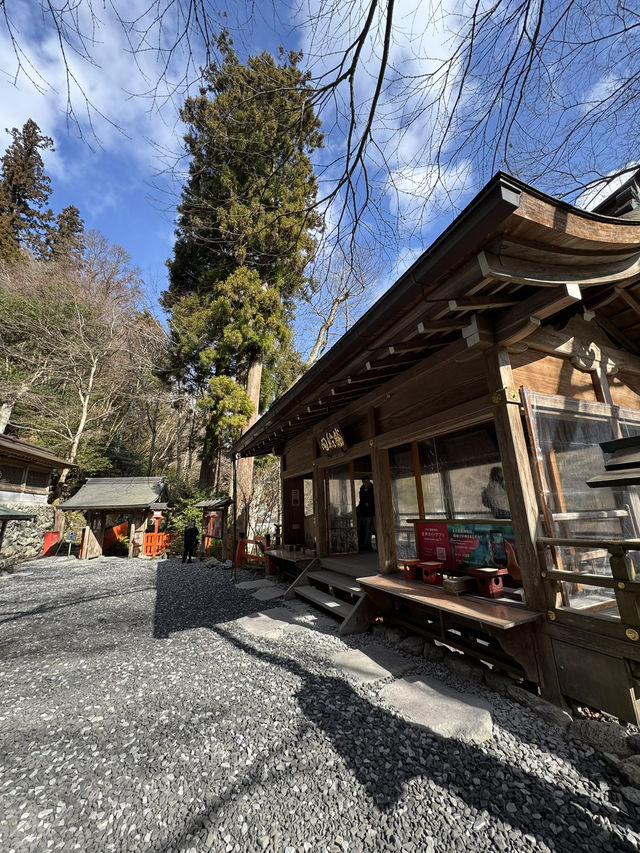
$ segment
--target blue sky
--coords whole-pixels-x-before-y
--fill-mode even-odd
[[[70,94],[77,125],[67,117],[67,86],[56,37],[47,19],[33,14],[38,4],[24,0],[12,2],[13,23],[24,53],[22,69],[16,75],[17,63],[6,29],[0,26],[0,146],[4,151],[10,140],[3,128],[21,127],[28,118],[34,119],[44,133],[53,137],[56,151],[45,155],[45,166],[53,182],[51,205],[55,213],[70,203],[78,206],[87,228],[95,228],[127,250],[146,281],[151,304],[166,284],[165,262],[172,252],[175,207],[180,185],[160,173],[179,152],[183,129],[177,117],[183,95],[156,102],[130,94],[143,91],[158,74],[154,54],[139,55],[137,64],[126,48],[121,30],[108,5],[100,9],[101,25],[95,41],[87,46],[94,62],[88,62],[69,49],[67,54],[74,77],[91,99],[91,126],[79,86],[72,82]],[[283,4],[277,18],[271,7],[263,6],[260,19],[247,26],[241,3],[230,6],[236,17],[227,17],[240,55],[265,49],[275,52],[281,40],[289,48],[304,48],[316,72],[332,63],[332,57],[319,52],[309,33]],[[327,147],[321,156],[331,160],[344,143],[339,126],[327,127]],[[364,104],[369,96],[370,81],[361,77],[359,95]],[[401,249],[400,267],[415,255],[419,247]],[[346,31],[331,34],[337,52],[347,37]],[[147,6],[138,0],[126,5],[128,15]],[[417,137],[408,134],[402,143],[405,148],[415,149]],[[435,235],[444,222],[430,229]],[[185,57],[176,57],[176,70]],[[84,30],[89,32],[89,21],[83,21]],[[40,72],[38,77],[28,65]]]
[[[131,55],[112,9],[120,7],[131,18],[154,5],[144,0],[115,0],[97,6],[100,17],[94,40],[66,51],[72,73],[70,100],[77,122],[67,119],[67,84],[56,35],[37,0],[13,0],[8,8],[23,55],[15,57],[5,23],[0,19],[0,149],[10,142],[3,128],[20,127],[31,117],[55,142],[56,152],[46,155],[45,165],[54,185],[51,204],[55,212],[72,203],[79,208],[87,228],[95,228],[127,250],[145,279],[150,306],[157,311],[157,297],[166,285],[166,261],[173,249],[173,220],[181,185],[162,172],[180,153],[183,129],[177,115],[185,93],[170,94],[160,88],[158,100],[138,96],[158,77],[157,54],[151,51]],[[465,0],[442,0],[438,16],[429,16],[429,1],[395,0],[395,35],[389,57],[389,72],[374,129],[381,148],[367,153],[367,168],[377,207],[369,242],[383,272],[371,289],[371,301],[428,245],[491,175],[464,142],[447,157],[437,177],[431,154],[439,139],[439,128],[453,95],[460,68],[454,65],[448,78],[438,77],[439,59],[456,47],[456,26]],[[315,77],[331,68],[350,39],[364,7],[346,2],[334,8],[341,12],[319,17],[315,31],[306,26],[307,16],[332,7],[323,0],[307,0],[303,5],[234,1],[225,19],[241,57],[265,49],[275,52],[280,42],[288,49],[301,49]],[[624,71],[603,54],[599,59],[608,72],[604,78],[584,59],[566,78],[557,73],[556,93],[561,100],[575,101],[574,112],[556,114],[574,121],[591,108],[594,95],[615,91]],[[330,165],[344,153],[345,129],[341,97],[323,114],[326,146],[315,155],[322,188],[335,177],[336,167]],[[380,56],[383,19],[376,20],[355,81],[356,102],[361,115],[367,112],[375,83],[376,57]],[[459,109],[464,117],[473,117],[474,107],[483,100],[482,75],[514,40],[508,35],[489,44],[485,69],[480,66],[465,88]],[[539,114],[540,101],[533,98],[514,142],[551,132]],[[606,143],[606,134],[592,165],[596,172],[625,165],[615,160],[624,153]],[[91,32],[87,1],[77,7],[83,32]],[[186,55],[177,53],[169,77],[178,80]],[[400,73],[422,82],[411,91],[400,81]],[[614,59],[634,45],[612,43]],[[431,87],[440,94],[433,104],[424,108]],[[338,218],[335,205],[326,212],[329,225]],[[382,239],[376,227],[384,219],[390,224]],[[82,87],[93,105],[88,112],[78,85]],[[556,44],[548,58],[555,62],[561,48]],[[198,66],[205,58],[196,52],[192,64]],[[580,147],[573,152],[587,162]],[[164,41],[171,37],[170,29],[164,29]],[[614,111],[614,126],[622,114]],[[601,7],[615,0],[598,0]],[[92,62],[81,56],[86,48]],[[148,42],[159,34],[152,29]],[[585,26],[578,15],[576,27]]]

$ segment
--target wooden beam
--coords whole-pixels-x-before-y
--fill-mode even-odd
[[[568,281],[586,287],[615,282],[636,277],[640,272],[640,253],[635,253],[629,258],[581,267],[574,265],[549,264],[505,255],[499,257],[488,252],[479,252],[478,262],[484,276],[501,280],[519,282],[538,287],[555,287]]]
[[[507,308],[518,304],[517,298],[500,298],[500,296],[495,296],[479,294],[478,296],[465,298],[465,297],[449,300],[448,306],[450,311],[476,310],[499,309]]]
[[[574,335],[568,332],[559,332],[545,327],[533,332],[526,340],[529,349],[559,357],[568,358],[584,358],[592,348],[588,342],[581,343]],[[599,348],[604,355],[615,363],[620,371],[640,376],[640,356],[618,349],[613,346],[608,347],[598,344]]]
[[[518,342],[536,330],[540,325],[542,320],[581,300],[582,296],[579,286],[575,284],[565,284],[552,289],[542,289],[517,305],[502,312],[494,318],[494,332],[496,344],[506,346]]]
[[[419,334],[425,334],[443,331],[459,331],[467,325],[467,320],[459,318],[453,318],[450,320],[435,320],[425,319],[420,321],[417,325],[417,330]]]
[[[626,288],[616,287],[614,289],[615,294],[627,303],[640,318],[640,303]]]
[[[595,316],[595,322],[612,338],[630,352],[636,355],[640,355],[640,347],[623,332],[616,327],[609,319],[603,316],[600,312],[596,311]]]
[[[508,352],[504,347],[487,350],[485,357],[485,367],[490,390],[494,391],[500,401],[494,407],[494,420],[513,524],[518,560],[522,570],[522,581],[528,608],[545,613],[549,607],[548,592],[541,577],[536,542],[539,512],[538,503],[521,416],[520,404],[508,402],[510,397],[500,391],[515,387]],[[538,664],[542,680],[541,689],[544,696],[557,704],[563,704],[550,641],[538,632],[535,638]]]

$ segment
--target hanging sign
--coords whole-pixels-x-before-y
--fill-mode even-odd
[[[324,455],[331,455],[337,452],[343,452],[347,450],[347,443],[340,426],[334,425],[327,429],[318,440],[319,445]]]

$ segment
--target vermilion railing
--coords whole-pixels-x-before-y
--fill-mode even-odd
[[[143,550],[144,555],[153,557],[157,556],[169,548],[172,543],[178,538],[179,534],[175,532],[145,533],[144,537]]]

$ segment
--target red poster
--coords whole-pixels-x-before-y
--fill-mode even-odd
[[[448,532],[446,523],[430,522],[421,522],[416,524],[417,534],[417,547],[420,560],[425,561],[437,561],[449,563],[450,553]]]

